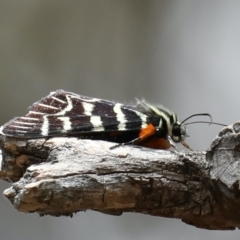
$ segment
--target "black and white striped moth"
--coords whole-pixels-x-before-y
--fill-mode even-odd
[[[123,104],[105,100],[83,96],[62,90],[57,90],[35,103],[29,108],[29,112],[24,116],[12,119],[0,128],[0,133],[7,136],[19,138],[33,139],[38,138],[45,138],[57,136],[72,136],[91,139],[112,141],[121,144],[134,144],[159,149],[168,149],[176,143],[182,143],[185,147],[190,149],[188,145],[184,142],[186,135],[186,129],[183,123],[191,117],[199,115],[206,115],[212,117],[208,113],[194,114],[182,122],[179,121],[176,114],[161,106],[160,107],[151,105],[143,101],[137,100],[136,106],[128,106]]]

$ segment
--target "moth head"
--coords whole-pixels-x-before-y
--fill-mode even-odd
[[[181,122],[177,121],[174,124],[173,122],[172,130],[172,134],[171,139],[175,142],[181,142],[183,146],[184,146],[189,149],[192,150],[184,140],[187,135],[186,127],[185,125],[196,123],[207,123],[211,124],[211,123],[219,125],[221,125],[217,123],[213,123],[212,120],[211,115],[207,113],[200,113],[198,114],[194,114],[190,116],[180,123]],[[189,123],[185,123],[187,120],[193,117],[197,117],[195,116],[207,116],[211,119],[210,120],[209,122],[203,121],[198,121]]]
[[[171,137],[173,141],[177,143],[180,142],[184,141],[184,140],[187,135],[187,133],[185,125],[184,125],[177,121],[177,122],[174,123],[172,127],[172,133]]]

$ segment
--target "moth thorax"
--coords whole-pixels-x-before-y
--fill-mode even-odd
[[[179,142],[183,141],[186,135],[186,129],[185,125],[184,125],[179,122],[177,122],[173,124],[172,131],[172,136],[171,136],[173,141],[175,142]]]

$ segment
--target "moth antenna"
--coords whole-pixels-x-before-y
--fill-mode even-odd
[[[209,121],[210,125],[212,122],[212,118],[210,114],[206,113],[200,113],[198,114],[194,114],[188,117],[184,120],[182,121],[181,125],[189,119],[193,117],[200,116],[208,116],[210,119],[210,123]]]
[[[196,123],[209,123],[209,125],[213,124],[214,125],[224,126],[225,127],[229,125],[225,124],[219,123],[214,122],[202,121],[196,121],[188,123],[187,123],[184,125],[188,125]]]

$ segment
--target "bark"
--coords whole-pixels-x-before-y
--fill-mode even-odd
[[[4,194],[17,210],[28,213],[36,212],[43,216],[48,214],[57,216],[70,215],[79,211],[94,210],[109,214],[119,215],[125,212],[137,212],[157,216],[176,218],[194,226],[209,229],[233,229],[240,226],[240,193],[239,184],[240,174],[239,170],[240,142],[240,124],[238,123],[223,129],[216,138],[207,152],[184,152],[156,150],[134,146],[125,146],[116,148],[111,151],[110,147],[115,143],[64,137],[45,139],[23,140],[1,136],[0,179],[13,182],[11,187],[5,190]]]

